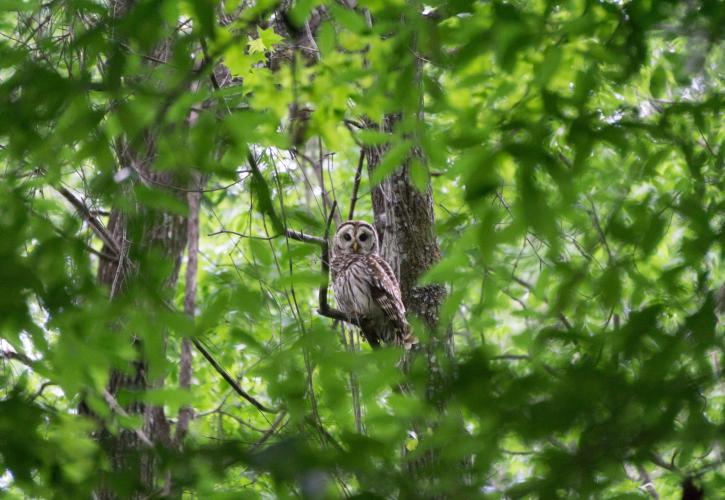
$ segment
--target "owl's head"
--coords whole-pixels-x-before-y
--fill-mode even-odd
[[[355,253],[363,255],[377,254],[379,250],[377,233],[373,226],[367,222],[354,220],[345,222],[339,226],[334,237],[333,250],[336,255]]]

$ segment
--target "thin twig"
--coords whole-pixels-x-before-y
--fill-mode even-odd
[[[322,279],[318,295],[320,311],[328,311],[329,309],[327,298],[329,283],[329,236],[333,215],[337,205],[337,201],[333,201],[333,203],[328,214],[325,229],[321,254],[321,275]]]
[[[251,446],[250,451],[251,452],[255,451],[258,447],[265,443],[274,433],[282,422],[286,415],[286,411],[282,410],[277,416],[267,431]]]
[[[279,410],[271,409],[269,408],[244,391],[229,373],[217,362],[200,342],[197,338],[192,338],[193,344],[212,366],[225,380],[234,390],[239,395],[245,399],[262,412],[275,413]]]
[[[348,220],[353,220],[356,203],[358,199],[358,193],[362,175],[362,170],[364,162],[365,156],[365,152],[364,148],[361,148],[355,176],[354,181],[352,196],[349,211]]]
[[[41,396],[45,389],[50,386],[56,386],[57,384],[53,382],[49,381],[44,381],[34,395],[29,400],[31,403]]]
[[[32,368],[34,362],[31,358],[24,354],[14,351],[3,350],[5,351],[0,351],[0,357],[7,359],[19,361],[21,363],[27,366]]]
[[[696,126],[698,131],[704,142],[704,146],[713,157],[717,159],[719,157],[718,156],[711,146],[706,136],[701,129],[698,124],[698,126]]]
[[[518,277],[512,274],[511,278],[517,283],[531,291],[533,291],[533,285]],[[557,316],[564,326],[569,330],[573,329],[572,325],[563,313],[559,312]]]
[[[208,236],[215,236],[221,234],[230,234],[235,235],[241,238],[249,239],[262,240],[266,241],[278,238],[282,235],[276,235],[269,237],[264,237],[252,235],[248,235],[234,231],[228,230],[220,230],[208,234]]]
[[[323,239],[318,237],[314,236],[298,231],[286,229],[285,234],[288,238],[303,242],[309,243],[321,246],[323,245]],[[213,236],[221,234],[232,234],[241,238],[261,240],[264,241],[268,241],[276,239],[283,235],[279,234],[267,237],[251,235],[248,235],[234,231],[228,230],[220,230],[207,235],[209,236]]]
[[[601,242],[605,248],[607,253],[610,265],[614,260],[614,258],[611,250],[609,246],[600,222],[596,209],[595,205],[590,196],[587,197],[592,209],[591,213],[595,228]]]
[[[526,360],[531,359],[529,355],[502,354],[504,355],[498,355],[491,358],[491,360],[510,360],[514,361],[521,360]]]

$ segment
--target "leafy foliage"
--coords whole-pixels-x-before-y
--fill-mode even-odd
[[[0,489],[11,495],[83,497],[108,485],[121,497],[138,492],[137,470],[118,468],[99,433],[144,432],[143,416],[131,410],[139,402],[161,407],[173,425],[186,404],[196,411],[187,436],[172,447],[154,442],[155,493],[264,497],[278,496],[333,497],[363,493],[385,496],[678,497],[686,477],[710,494],[725,490],[722,322],[725,238],[723,89],[725,7],[717,0],[690,2],[630,0],[387,2],[224,2],[149,0],[108,2],[0,1],[0,369]],[[371,189],[415,153],[409,174],[415,187],[432,190],[442,258],[421,281],[446,284],[447,293],[436,332],[413,320],[419,339],[452,334],[456,354],[438,353],[444,385],[431,387],[422,355],[403,373],[396,349],[371,350],[354,332],[318,315],[319,247],[288,237],[287,228],[322,237],[331,198],[348,207],[361,146],[391,145],[374,173],[360,185],[356,216],[372,220]],[[130,279],[114,298],[96,276],[100,261],[122,258],[103,237],[112,210],[129,219],[126,241],[140,242],[153,221],[189,216],[188,193],[202,190],[198,287],[193,321],[184,312],[184,286],[169,286],[177,265],[165,246],[130,245]],[[181,341],[194,337],[268,413],[243,400],[202,356],[194,356],[192,387],[180,388]],[[141,354],[155,383],[140,391],[127,386],[108,398],[110,372],[129,374]],[[141,449],[128,451],[128,463],[145,464]],[[392,131],[369,125],[396,115]]]

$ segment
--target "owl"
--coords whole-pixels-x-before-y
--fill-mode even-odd
[[[391,267],[379,254],[379,245],[376,231],[372,225],[363,221],[348,221],[339,226],[334,238],[331,265],[333,288],[340,310],[359,320],[363,335],[373,347],[378,347],[381,343],[403,346],[408,350],[418,341],[413,337],[406,316],[406,310],[401,298],[400,287]]]

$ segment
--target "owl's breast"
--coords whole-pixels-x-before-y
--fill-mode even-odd
[[[368,317],[377,315],[379,311],[371,293],[366,267],[363,262],[357,261],[352,263],[346,267],[336,272],[333,281],[333,290],[340,309],[344,312],[348,314],[360,317]]]

